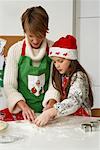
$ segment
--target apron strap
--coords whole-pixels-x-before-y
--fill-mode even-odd
[[[49,49],[48,42],[46,48],[47,55],[49,55]]]
[[[25,52],[26,46],[25,39],[22,46],[22,51],[21,56],[25,56]]]

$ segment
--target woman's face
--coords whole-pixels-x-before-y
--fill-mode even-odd
[[[38,49],[41,45],[45,37],[44,35],[41,37],[37,37],[34,33],[30,33],[30,31],[28,30],[26,30],[26,34],[28,39],[28,41],[32,48]]]
[[[59,72],[60,74],[64,74],[68,71],[71,61],[72,60],[68,60],[64,58],[58,57],[53,56],[52,59],[56,68]]]

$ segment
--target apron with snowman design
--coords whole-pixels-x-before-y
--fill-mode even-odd
[[[22,50],[22,54],[21,54],[18,66],[18,90],[24,97],[26,101],[26,102],[30,108],[32,108],[35,112],[40,113],[41,113],[43,108],[42,103],[44,96],[44,95],[48,88],[48,84],[49,80],[50,72],[51,59],[46,54],[41,61],[39,66],[37,67],[32,65],[32,59],[31,61],[30,57],[26,56],[25,55],[26,44],[24,40]],[[46,51],[48,51],[48,46],[47,44]]]

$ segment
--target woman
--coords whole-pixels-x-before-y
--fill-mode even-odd
[[[24,119],[28,119],[29,120],[34,121],[35,117],[35,112],[39,113],[42,112],[43,107],[42,104],[43,99],[45,93],[48,88],[48,84],[50,71],[50,67],[51,61],[47,54],[49,48],[52,44],[52,42],[47,39],[46,38],[46,34],[48,31],[48,24],[49,18],[47,12],[40,6],[36,7],[29,8],[23,13],[21,18],[22,24],[23,29],[25,34],[25,39],[13,45],[9,50],[8,54],[7,59],[4,76],[4,89],[8,99],[8,103],[9,109],[11,113],[15,114],[21,111],[22,111],[22,115]]]

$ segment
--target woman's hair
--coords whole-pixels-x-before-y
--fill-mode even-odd
[[[73,75],[75,73],[79,71],[81,71],[86,74],[88,80],[89,88],[89,104],[92,108],[93,104],[93,96],[91,87],[89,78],[85,70],[84,69],[77,60],[71,60],[70,69],[68,70],[70,70],[69,74],[69,78],[68,83],[66,89],[67,97],[69,92],[69,91],[71,84],[70,86],[71,78]],[[53,68],[52,79],[54,80],[52,80],[54,88],[56,88],[60,93],[62,98],[62,75],[58,72],[58,71],[54,65],[53,64]],[[62,100],[64,99],[60,99]]]
[[[48,15],[44,8],[43,8],[40,6],[36,7],[33,7],[29,8],[23,13],[21,18],[22,24],[23,29],[26,34],[26,28],[29,28],[27,29],[31,32],[29,33],[33,33],[38,37],[45,36],[49,29],[48,30],[48,25],[49,19]]]

